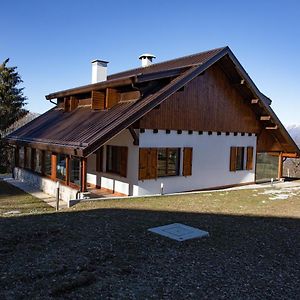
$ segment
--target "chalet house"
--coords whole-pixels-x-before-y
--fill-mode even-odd
[[[261,179],[282,178],[282,165],[285,157],[300,157],[299,149],[271,108],[271,100],[261,93],[229,48],[224,47],[160,63],[152,64],[153,56],[146,54],[141,56],[142,67],[107,76],[107,62],[98,60],[92,62],[92,84],[52,93],[45,97],[56,106],[39,117],[9,135],[7,140],[15,149],[15,159],[14,174],[16,178],[31,182],[50,194],[55,194],[56,181],[61,182],[61,197],[65,200],[74,199],[91,188],[106,189],[120,194],[137,196],[164,193],[168,193],[233,186],[253,183]]]

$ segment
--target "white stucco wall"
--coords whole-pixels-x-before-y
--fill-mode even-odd
[[[195,131],[192,135],[185,131],[178,135],[176,131],[172,131],[168,135],[164,130],[160,130],[156,134],[151,130],[147,130],[140,134],[140,147],[174,147],[178,148],[193,147],[193,153],[192,176],[185,177],[181,175],[177,176],[163,177],[151,180],[138,181],[138,184],[133,189],[133,195],[159,194],[161,190],[161,182],[164,186],[164,193],[170,193],[214,187],[254,182],[255,180],[255,169],[249,171],[245,170],[233,172],[229,172],[230,158],[230,146],[237,146],[245,147],[250,146],[254,147],[253,167],[255,166],[256,138],[254,134],[251,136],[238,134],[236,137],[232,132],[228,137],[223,132],[220,136],[215,132],[211,135],[204,131],[202,136]],[[181,158],[180,175],[182,172],[182,151]]]
[[[133,139],[128,129],[126,129],[109,141],[104,145],[103,158],[103,169],[106,170],[106,145],[121,146],[127,146],[128,148],[127,178],[123,177],[116,174],[101,172],[96,172],[96,154],[91,154],[87,159],[87,182],[113,191],[127,195],[133,195],[133,186],[137,184],[138,178],[138,167],[139,147],[134,145],[133,144]]]

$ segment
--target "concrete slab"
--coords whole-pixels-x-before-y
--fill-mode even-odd
[[[191,239],[207,237],[209,237],[209,233],[206,231],[201,230],[197,228],[192,227],[182,224],[178,223],[175,223],[167,225],[152,228],[148,229],[148,231],[164,236],[177,241],[183,241]]]
[[[43,192],[36,187],[32,186],[25,182],[20,181],[10,177],[11,178],[3,178],[3,182],[4,181],[18,188],[35,197],[40,199],[49,205],[55,208],[56,206],[56,198],[53,197]],[[65,202],[60,200],[59,203],[59,207],[60,209],[67,208],[67,203]]]

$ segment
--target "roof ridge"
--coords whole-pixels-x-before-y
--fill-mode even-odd
[[[223,46],[225,47],[221,47],[208,50],[192,54],[186,55],[168,60],[163,61],[156,63],[151,64],[150,66],[146,67],[148,69],[155,66],[163,64],[168,63],[182,59],[187,59],[185,58],[193,57],[198,55],[203,54],[214,51],[221,51],[229,46]],[[123,73],[131,72],[136,70],[143,69],[141,66],[136,68],[126,70],[108,75],[108,79],[110,77],[116,76]]]

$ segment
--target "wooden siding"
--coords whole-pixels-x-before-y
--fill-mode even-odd
[[[251,101],[246,101],[240,94],[221,69],[215,64],[203,74],[199,76],[186,85],[183,91],[179,91],[172,95],[157,109],[152,111],[140,119],[140,128],[152,129],[191,130],[233,132],[259,132],[261,126],[259,121],[251,106]]]
[[[103,110],[104,108],[105,97],[105,93],[100,92],[96,91],[92,91],[91,104],[92,102],[92,109],[97,110]]]

